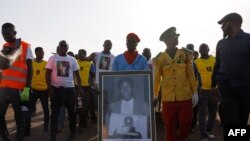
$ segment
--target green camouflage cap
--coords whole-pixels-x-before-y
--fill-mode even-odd
[[[169,28],[161,34],[160,38],[158,39],[161,41],[163,41],[168,38],[174,35],[180,36],[179,35],[181,34],[176,34],[176,28],[175,27],[171,27]]]

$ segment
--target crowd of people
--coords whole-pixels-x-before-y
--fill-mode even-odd
[[[123,53],[116,56],[111,53],[112,43],[109,39],[104,41],[103,46],[103,51],[91,53],[88,57],[86,49],[81,49],[75,54],[69,51],[69,45],[66,40],[61,40],[58,44],[55,54],[52,54],[48,61],[44,61],[44,47],[34,47],[35,57],[33,57],[31,45],[21,39],[16,38],[16,32],[14,24],[5,22],[2,26],[2,36],[6,42],[3,46],[0,56],[0,134],[3,141],[10,141],[5,115],[9,104],[11,104],[15,114],[16,125],[17,129],[15,141],[23,141],[26,136],[31,136],[31,118],[35,115],[37,99],[40,99],[42,105],[44,116],[44,123],[43,128],[44,132],[50,131],[50,141],[56,141],[57,133],[61,131],[64,125],[65,108],[68,113],[70,135],[68,139],[73,141],[76,135],[76,130],[82,133],[82,129],[88,127],[88,122],[87,118],[90,117],[92,123],[97,123],[98,116],[97,109],[97,98],[99,83],[99,73],[107,71],[121,71],[150,70],[153,72],[154,84],[154,101],[155,109],[161,113],[167,141],[183,141],[187,140],[190,133],[194,132],[198,122],[199,124],[200,141],[206,141],[210,138],[214,139],[213,128],[215,121],[217,112],[219,112],[222,127],[229,126],[243,126],[247,125],[249,115],[250,103],[250,35],[242,30],[241,27],[243,21],[241,16],[236,13],[230,13],[221,19],[218,24],[222,25],[223,37],[218,43],[216,49],[216,56],[209,55],[209,45],[202,43],[199,47],[199,51],[194,51],[194,44],[189,44],[185,47],[181,48],[177,48],[179,35],[176,31],[176,27],[171,27],[164,31],[159,38],[166,46],[166,50],[151,59],[151,53],[149,48],[145,48],[141,55],[136,48],[140,41],[139,36],[134,33],[129,33],[126,38],[126,42],[127,50]]]

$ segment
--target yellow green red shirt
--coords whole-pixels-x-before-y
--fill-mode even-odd
[[[163,101],[179,101],[190,100],[192,97],[192,93],[193,95],[196,91],[197,87],[197,83],[195,77],[193,69],[193,62],[192,64],[193,58],[192,53],[189,52],[183,49],[178,49],[176,53],[174,58],[171,58],[168,53],[164,52],[159,54],[155,59],[154,57],[154,95],[158,97],[159,90],[161,85],[162,102]]]
[[[46,66],[47,62],[43,60],[40,62],[35,61],[37,60],[32,60],[33,72],[31,87],[36,90],[46,90],[48,89],[45,77],[46,70]]]
[[[210,55],[208,59],[204,59],[200,58],[195,60],[194,63],[195,61],[196,66],[201,78],[201,82],[202,86],[201,89],[210,90],[211,88],[211,79],[214,66],[215,62],[215,57],[211,56]]]
[[[84,86],[90,86],[90,73],[95,73],[95,70],[94,65],[92,61],[86,61],[88,60],[84,61],[79,60],[77,61],[79,66],[79,70],[81,81],[81,85]]]

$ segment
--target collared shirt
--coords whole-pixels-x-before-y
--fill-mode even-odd
[[[216,87],[217,81],[229,81],[231,85],[232,86],[237,87],[246,86],[250,86],[250,34],[246,33],[242,30],[232,39],[228,39],[230,38],[220,40],[217,45],[216,50],[216,60],[214,69],[212,77],[212,87]]]
[[[121,107],[121,114],[129,115],[133,114],[134,100],[134,98],[132,98],[132,99],[128,101],[122,100]]]
[[[119,54],[121,55],[116,56],[112,68],[113,71],[118,71],[135,70],[149,70],[148,64],[146,58],[143,56],[139,54],[138,54],[136,58],[132,64],[128,64],[125,58],[124,54]]]
[[[192,98],[192,94],[196,93],[197,85],[196,78],[195,78],[193,66],[193,58],[192,53],[189,53],[183,49],[178,49],[173,59],[170,57],[168,53],[164,52],[162,53],[154,59],[154,95],[158,97],[159,90],[161,85],[162,102],[163,101],[180,101],[189,100]]]

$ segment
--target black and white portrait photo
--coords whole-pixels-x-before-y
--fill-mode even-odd
[[[131,72],[108,72],[100,73],[100,81],[102,94],[99,105],[101,115],[99,121],[99,133],[104,141],[114,141],[118,139],[127,140],[134,141],[132,140],[141,141],[154,141],[154,135],[153,110],[151,106],[152,101],[152,86],[151,71],[140,71],[138,72],[134,71]]]

